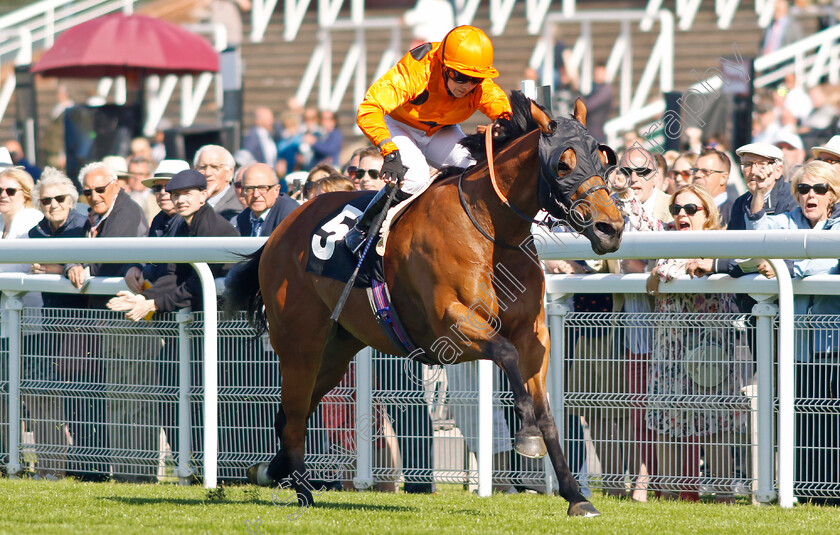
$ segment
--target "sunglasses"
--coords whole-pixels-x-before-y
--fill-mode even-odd
[[[690,168],[685,170],[677,171],[676,170],[672,171],[672,174],[676,176],[686,177],[690,176],[691,172]]]
[[[19,188],[0,188],[0,193],[5,192],[9,197],[13,197],[19,190]]]
[[[654,174],[655,170],[650,168],[638,167],[621,167],[620,171],[628,177],[631,173],[636,173],[640,177],[645,178],[653,174]]]
[[[449,79],[458,84],[465,84],[469,83],[476,84],[480,84],[483,80],[482,78],[474,77],[466,75],[457,71],[453,69],[448,69],[446,74]]]
[[[377,179],[380,175],[380,171],[375,169],[370,169],[366,170],[362,169],[355,169],[354,175],[356,179],[361,180],[366,174],[372,179]]]
[[[685,211],[686,215],[691,216],[695,215],[699,211],[705,210],[704,206],[699,206],[695,204],[687,204],[683,205],[675,204],[671,204],[669,207],[669,211],[672,216],[676,216],[683,210]]]
[[[821,161],[831,164],[840,164],[840,159],[830,157],[826,156],[824,156],[817,159]]]
[[[346,175],[351,177],[355,176],[355,173],[358,168],[357,166],[348,166],[345,171]]]
[[[160,193],[164,191],[165,187],[165,185],[157,184],[159,185],[154,185],[149,188],[155,193]]]
[[[64,203],[68,196],[69,195],[63,194],[65,195],[59,195],[52,197],[45,197],[40,199],[40,203],[44,206],[48,206],[51,205],[53,200],[54,200],[60,204]]]
[[[108,184],[99,187],[84,189],[82,190],[82,194],[87,197],[91,196],[94,191],[99,195],[104,195],[107,189],[115,180],[111,180]]]
[[[809,184],[799,183],[796,187],[796,191],[801,195],[807,195],[812,189],[818,195],[824,195],[830,190],[830,186],[826,183],[813,184]]]

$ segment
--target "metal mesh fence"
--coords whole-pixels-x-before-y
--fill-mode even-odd
[[[832,315],[804,315],[795,317],[794,332],[796,362],[795,367],[795,453],[794,492],[796,496],[820,503],[827,498],[840,499],[840,390],[838,382],[840,378],[840,317]]]
[[[741,315],[717,314],[630,314],[573,313],[566,316],[568,352],[573,357],[569,365],[565,405],[569,415],[581,417],[586,424],[593,449],[588,451],[586,470],[589,486],[602,488],[610,494],[624,494],[632,490],[652,490],[671,493],[714,493],[721,497],[750,491],[753,477],[748,469],[750,400],[741,389],[753,381],[753,358],[747,342],[749,326]],[[584,448],[585,444],[573,444],[583,438],[570,440],[567,449]]]
[[[564,451],[582,486],[622,495],[635,489],[695,495],[709,493],[724,497],[751,492],[756,486],[756,359],[774,358],[770,355],[755,355],[755,329],[745,315],[717,314],[631,314],[569,313],[563,319],[565,354],[562,404],[552,399],[556,419],[564,426]],[[179,328],[185,320],[177,314],[157,314],[152,322],[131,322],[105,309],[23,309],[21,332],[21,456],[25,467],[38,473],[61,472],[93,479],[109,476],[126,481],[175,481],[178,462]],[[383,490],[405,482],[407,489],[424,492],[437,483],[477,484],[478,378],[476,363],[432,368],[398,357],[374,354],[370,415],[356,415],[356,365],[352,363],[342,383],[327,395],[309,422],[306,460],[313,479],[352,481],[359,439],[373,441],[373,478]],[[247,466],[271,459],[276,449],[273,421],[281,399],[279,361],[265,339],[254,340],[253,331],[241,317],[219,322],[219,477],[223,480],[243,479]],[[840,497],[840,402],[838,398],[840,319],[836,316],[802,316],[796,318],[796,496],[817,499]],[[498,491],[517,487],[545,490],[545,462],[525,459],[512,453],[513,435],[519,426],[513,411],[513,397],[502,373],[497,368],[494,379],[493,434],[493,483]],[[185,323],[190,359],[190,466],[201,477],[203,456],[203,317],[194,312]],[[8,464],[8,340],[0,337],[0,462]],[[356,435],[357,417],[368,422],[360,436]]]

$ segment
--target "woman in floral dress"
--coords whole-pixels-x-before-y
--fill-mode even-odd
[[[665,499],[698,499],[699,442],[703,444],[707,459],[717,479],[717,500],[728,503],[735,501],[731,491],[732,466],[731,433],[740,428],[741,414],[733,410],[704,410],[700,404],[739,397],[742,381],[739,367],[734,365],[735,338],[734,329],[710,328],[702,315],[738,313],[732,294],[659,294],[659,284],[686,274],[687,259],[664,259],[657,262],[647,283],[647,291],[656,297],[656,322],[653,353],[648,368],[646,425],[657,433],[657,451],[659,462],[658,485]],[[672,195],[669,209],[674,218],[674,230],[681,231],[721,229],[720,215],[712,197],[702,186],[689,184],[681,187]],[[664,231],[662,223],[646,214],[629,189],[619,193],[620,206],[635,230]]]

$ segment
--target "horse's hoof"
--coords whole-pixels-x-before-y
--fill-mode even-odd
[[[312,494],[305,484],[300,486],[296,486],[297,496],[299,506],[306,508],[314,504]]]
[[[268,475],[269,463],[263,462],[251,466],[246,469],[246,476],[249,482],[252,484],[260,486],[274,486],[277,482]]]
[[[518,454],[530,458],[541,458],[545,456],[547,452],[546,444],[541,436],[517,436],[515,439],[515,449]]]
[[[590,501],[583,501],[570,505],[568,511],[568,516],[595,517],[600,516],[601,514]]]

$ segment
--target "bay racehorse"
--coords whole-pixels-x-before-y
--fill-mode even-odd
[[[518,453],[531,457],[549,455],[559,482],[559,492],[569,503],[569,515],[598,515],[596,508],[583,497],[567,464],[549,406],[545,385],[549,354],[549,335],[544,316],[544,276],[529,241],[532,219],[541,209],[568,222],[590,240],[593,250],[600,255],[618,249],[624,223],[605,186],[607,167],[615,163],[614,151],[594,141],[585,128],[586,107],[578,100],[573,117],[552,120],[546,111],[516,91],[511,95],[512,117],[498,120],[490,135],[475,134],[462,141],[479,163],[467,169],[445,173],[414,201],[391,228],[384,256],[384,273],[394,308],[413,342],[435,362],[454,363],[489,358],[504,371],[512,387],[515,411],[521,423],[514,442]],[[337,324],[329,319],[345,283],[305,272],[313,226],[357,196],[357,191],[319,195],[287,217],[261,248],[233,270],[227,283],[228,310],[247,310],[258,328],[268,328],[272,345],[279,357],[282,379],[282,402],[274,423],[280,446],[266,472],[276,483],[293,475],[293,485],[302,506],[313,503],[304,462],[306,423],[324,395],[341,381],[353,356],[366,345],[389,354],[406,354],[392,343],[375,321],[365,290],[353,288]],[[519,290],[513,301],[502,296],[513,281]],[[491,181],[487,153],[495,169]]]

